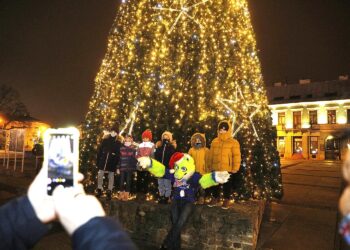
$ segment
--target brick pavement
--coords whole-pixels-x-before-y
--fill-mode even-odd
[[[327,250],[340,249],[340,238],[337,233],[337,222],[339,216],[337,206],[340,193],[342,189],[342,180],[340,170],[341,162],[337,161],[282,161],[282,175],[284,187],[284,196],[282,200],[277,202],[272,203],[270,208],[266,214],[262,224],[258,244],[258,249],[262,249],[287,250],[291,249],[306,250]]]

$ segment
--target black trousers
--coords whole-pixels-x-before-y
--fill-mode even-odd
[[[232,198],[233,193],[238,189],[239,181],[239,174],[237,173],[231,173],[228,182],[209,188],[209,193],[215,198],[220,198],[221,196],[220,194],[222,193],[224,198],[227,199],[228,199]]]
[[[149,192],[149,188],[148,188],[150,180],[150,173],[147,171],[137,171],[137,192],[143,193],[145,194]]]
[[[123,191],[130,192],[131,186],[131,178],[133,173],[130,171],[121,171],[120,174],[120,191]]]
[[[194,207],[193,203],[185,200],[173,200],[171,204],[171,212],[172,226],[163,244],[168,248],[166,249],[172,249],[177,250],[181,249],[181,231],[188,219],[192,212]]]

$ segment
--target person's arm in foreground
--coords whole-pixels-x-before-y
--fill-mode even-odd
[[[56,218],[53,202],[46,194],[46,180],[45,169],[43,168],[34,180],[30,186],[27,195],[13,200],[0,207],[0,249],[27,249],[33,247],[37,241],[47,233],[49,226],[45,224],[50,222]]]
[[[86,195],[81,184],[80,187],[75,188],[69,188],[57,187],[54,192],[53,195],[56,212],[62,225],[72,237],[73,249],[89,250],[90,249],[98,250],[119,249],[127,250],[132,249],[137,249],[127,234],[115,220],[105,217],[105,213],[99,201],[94,196]]]

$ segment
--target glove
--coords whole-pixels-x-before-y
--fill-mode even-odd
[[[151,158],[149,157],[141,157],[137,159],[138,161],[137,166],[141,168],[142,169],[146,169],[151,167],[152,161],[151,163]]]
[[[215,180],[216,182],[221,184],[225,183],[229,180],[230,176],[230,173],[226,171],[217,171],[213,172],[215,173]]]

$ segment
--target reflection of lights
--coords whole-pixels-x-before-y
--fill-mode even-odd
[[[318,150],[316,149],[312,150],[311,151],[312,154],[317,154]]]

